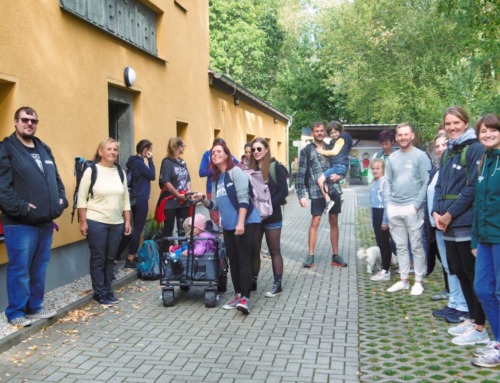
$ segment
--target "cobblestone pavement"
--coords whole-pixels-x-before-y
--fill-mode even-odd
[[[41,332],[0,356],[0,382],[195,382],[199,381],[220,382],[358,382],[358,301],[355,252],[355,192],[350,189],[345,193],[344,213],[340,215],[340,252],[349,261],[349,268],[338,269],[331,266],[331,248],[329,242],[329,226],[325,216],[320,226],[316,254],[316,266],[312,269],[302,269],[302,263],[307,255],[307,232],[310,220],[310,208],[300,208],[295,195],[291,195],[285,208],[285,223],[282,239],[282,249],[285,261],[284,292],[278,299],[268,299],[263,296],[272,286],[271,260],[263,259],[258,292],[251,297],[251,314],[247,316],[235,311],[222,310],[222,305],[232,298],[232,286],[221,296],[216,308],[204,308],[203,291],[176,292],[176,305],[170,308],[163,308],[158,282],[136,282],[122,289],[116,295],[122,300],[115,309],[102,309],[94,304],[75,314],[75,321],[63,321]]]
[[[429,299],[444,288],[444,284],[441,265],[438,261],[432,274],[424,279],[425,293],[417,297],[410,296],[408,292],[388,293],[384,291],[399,279],[395,266],[391,271],[392,277],[390,282],[372,282],[366,270],[366,262],[358,260],[360,305],[360,342],[361,382],[417,382],[421,383],[440,382],[452,382],[461,383],[475,381],[483,383],[500,383],[500,367],[493,369],[475,367],[470,362],[473,356],[471,351],[475,346],[457,346],[451,342],[452,336],[446,332],[450,325],[432,316],[432,311],[445,308],[447,301],[433,302]],[[357,208],[357,242],[360,247],[366,248],[375,244],[371,222],[370,208]],[[413,285],[413,274],[410,278]]]

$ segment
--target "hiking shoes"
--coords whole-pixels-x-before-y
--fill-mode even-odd
[[[449,294],[446,290],[442,290],[442,291],[438,293],[438,294],[431,297],[431,300],[434,301],[448,300],[449,298]]]
[[[223,309],[227,310],[234,309],[235,309],[239,302],[240,302],[241,298],[238,296],[236,296],[235,299],[223,306]]]
[[[500,349],[495,349],[489,351],[489,352],[482,356],[473,359],[471,362],[474,365],[480,367],[490,368],[494,368],[500,366]]]
[[[454,327],[449,328],[448,331],[449,334],[457,336],[464,334],[468,329],[473,328],[473,323],[467,319],[459,325]]]
[[[334,266],[341,267],[346,267],[348,266],[347,262],[345,262],[341,256],[337,254],[335,254],[332,256],[332,260],[331,264]]]
[[[42,309],[36,313],[32,314],[28,314],[27,313],[26,318],[31,319],[48,319],[54,317],[56,314],[56,310]]]
[[[32,323],[32,321],[24,317],[18,317],[9,322],[11,325],[15,326],[19,326],[26,327],[31,325]]]
[[[281,295],[282,291],[281,284],[281,282],[274,282],[273,286],[271,290],[265,294],[265,297],[269,298],[273,298],[277,296]]]
[[[482,332],[478,331],[475,327],[471,327],[463,334],[456,337],[452,339],[452,343],[459,345],[472,345],[478,343],[486,343],[490,341],[490,337],[485,327]]]
[[[105,307],[110,307],[112,304],[110,300],[108,299],[106,295],[99,295],[95,294],[93,299],[102,306]]]
[[[303,263],[303,267],[311,268],[315,265],[314,260],[314,255],[309,255],[305,262]]]
[[[390,271],[381,270],[375,275],[370,278],[371,281],[390,281],[391,276]]]
[[[456,310],[457,311],[453,314],[449,315],[444,318],[447,323],[455,324],[462,323],[465,319],[469,319],[469,313],[467,312]]]
[[[438,310],[433,311],[432,314],[435,317],[439,318],[443,318],[449,315],[454,315],[457,310],[453,308],[446,306],[445,308]]]
[[[474,356],[479,357],[486,355],[488,353],[493,350],[500,350],[500,345],[498,342],[494,341],[490,341],[486,346],[476,348],[472,351],[474,355]]]
[[[242,297],[240,301],[236,306],[236,309],[244,314],[250,314],[249,303],[249,302],[248,298],[244,297]]]
[[[402,290],[409,290],[409,283],[404,283],[403,281],[399,281],[385,291],[390,292],[396,292]]]
[[[106,294],[106,298],[112,303],[110,304],[115,304],[119,303],[119,299],[115,297],[113,293],[111,292],[110,292]]]

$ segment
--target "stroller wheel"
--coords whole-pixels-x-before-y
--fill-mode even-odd
[[[162,290],[162,298],[164,307],[170,307],[174,306],[175,301],[174,298],[174,290],[172,289],[166,289]]]
[[[221,275],[219,278],[218,282],[217,289],[219,292],[223,292],[227,291],[227,275]]]
[[[208,307],[215,307],[216,299],[216,295],[215,291],[211,290],[205,290],[205,306]]]
[[[190,286],[180,286],[180,290],[186,292],[190,290]]]

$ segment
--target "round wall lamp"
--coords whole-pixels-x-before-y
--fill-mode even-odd
[[[276,118],[274,118],[274,122],[275,124],[278,123],[278,119]]]
[[[236,106],[240,106],[240,100],[236,97],[234,97],[234,105]]]
[[[136,74],[134,70],[130,67],[127,67],[125,70],[124,77],[126,86],[129,87],[133,86],[136,80]]]

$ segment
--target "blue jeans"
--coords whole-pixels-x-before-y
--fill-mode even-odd
[[[459,279],[456,275],[451,275],[449,269],[446,252],[446,248],[445,243],[443,237],[443,232],[439,230],[436,230],[436,240],[438,248],[439,253],[441,257],[442,265],[448,277],[448,281],[450,292],[449,298],[448,307],[453,308],[460,311],[469,312],[468,307],[463,294]]]
[[[492,329],[493,335],[496,341],[500,341],[500,244],[488,244],[478,243],[477,252],[475,276],[474,289],[478,298],[482,305],[488,320]]]
[[[9,260],[7,267],[7,289],[9,305],[5,313],[9,321],[19,317],[23,317],[27,314],[34,314],[41,310],[44,296],[46,270],[50,259],[53,232],[52,223],[48,224],[36,226],[22,225],[4,225],[5,242]]]
[[[347,167],[344,165],[336,164],[334,165],[324,173],[325,178],[327,178],[335,174],[344,177],[347,172]]]

